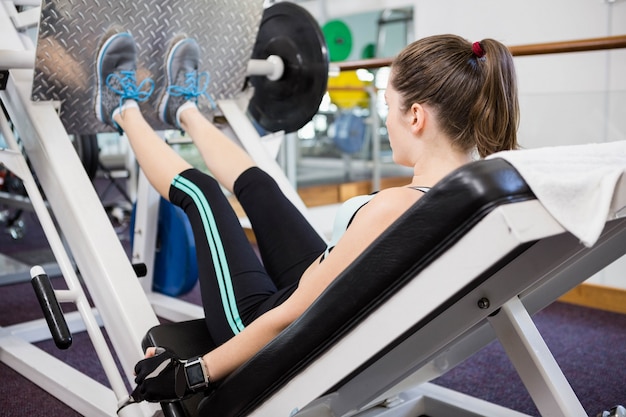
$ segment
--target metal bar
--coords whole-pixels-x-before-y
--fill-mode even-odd
[[[563,53],[593,51],[626,48],[626,35],[617,35],[617,36],[594,38],[578,40],[512,46],[508,48],[513,56],[521,56]],[[342,71],[346,71],[360,69],[375,69],[390,66],[392,62],[393,58],[373,58],[375,59],[358,60],[334,63]]]
[[[367,87],[366,90],[370,98],[370,110],[372,149],[372,160],[373,164],[372,177],[372,191],[375,192],[380,190],[382,173],[381,161],[380,126],[380,118],[377,107],[377,91],[375,87]]]
[[[156,248],[158,224],[158,217],[160,201],[160,196],[150,184],[141,168],[138,173],[137,196],[135,211],[135,218],[133,234],[132,263],[144,263],[147,268],[147,272],[141,280],[141,285],[146,293],[152,292],[154,272],[155,252]]]
[[[62,272],[65,281],[68,287],[67,291],[58,291],[61,301],[71,301],[75,303],[82,317],[106,375],[116,395],[121,398],[127,394],[126,386],[118,371],[117,366],[98,324],[92,313],[90,305],[73,268],[73,264],[67,253],[46,205],[39,191],[36,183],[22,154],[14,151],[5,151],[6,164],[12,172],[20,177],[30,199],[49,244]],[[17,147],[17,143],[11,132],[5,115],[0,113],[0,130],[10,146]]]
[[[248,60],[247,74],[251,76],[265,76],[272,81],[277,81],[284,75],[284,63],[281,57],[275,55],[271,55],[264,60],[254,59]]]
[[[12,207],[24,210],[32,211],[34,210],[31,202],[29,198],[25,196],[17,195],[1,191],[0,192],[0,204],[6,205],[10,205]]]
[[[618,36],[595,38],[586,39],[571,41],[566,41],[523,45],[513,46],[509,48],[513,56],[541,55],[546,54],[567,53],[604,50],[626,48],[626,35],[618,35]]]
[[[4,50],[0,50],[0,70],[23,69],[30,69],[34,68],[35,57],[35,53],[32,51],[20,51]]]
[[[75,151],[54,107],[49,103],[32,103],[30,96],[33,73],[27,70],[13,70],[5,91],[0,92],[1,97],[21,138],[22,142],[49,202],[87,287],[100,313],[108,334],[128,379],[134,380],[132,373],[135,363],[142,358],[141,341],[147,329],[159,323],[141,287],[124,250]]]
[[[15,28],[18,30],[22,30],[36,27],[38,24],[40,19],[41,7],[33,7],[17,13],[11,17]]]
[[[180,299],[172,297],[152,291],[148,294],[148,298],[155,312],[159,316],[174,322],[178,322],[196,319],[205,317],[203,307]]]
[[[13,336],[17,337],[24,341],[35,344],[50,339],[50,334],[45,319],[37,319],[31,321],[20,323],[2,328],[7,331]],[[72,333],[78,333],[86,330],[85,326],[79,311],[73,311],[65,314],[65,318],[69,328]],[[101,321],[98,313],[96,309],[92,309],[92,313],[97,322],[101,325]]]
[[[505,304],[497,314],[489,318],[489,322],[493,327],[499,340],[516,369],[542,416],[564,417],[587,416],[585,411],[570,385],[540,334],[527,311],[517,296]]]
[[[16,6],[29,6],[33,7],[40,6],[41,4],[41,0],[12,0],[12,3]]]

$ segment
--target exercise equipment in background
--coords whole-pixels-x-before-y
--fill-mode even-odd
[[[341,109],[350,109],[356,107],[369,108],[369,95],[366,88],[371,86],[371,82],[361,80],[355,70],[349,71],[342,71],[336,76],[328,78],[328,92],[331,102]]]
[[[356,71],[341,71],[340,73],[328,79],[328,92],[332,103],[341,109],[349,109],[355,107],[368,107],[368,93],[362,88],[366,85],[358,77]],[[329,21],[323,25],[322,30],[328,47],[330,60],[332,62],[337,62],[346,60],[351,54],[353,46],[351,30],[345,22],[336,19]]]
[[[354,154],[362,150],[366,139],[366,124],[363,118],[352,111],[344,111],[339,113],[334,123],[333,143],[344,153],[349,154]]]
[[[368,43],[362,49],[360,58],[363,59],[371,59],[376,57],[376,45],[373,43]]]
[[[328,47],[330,60],[331,62],[344,61],[350,56],[352,49],[352,34],[347,24],[340,20],[331,20],[323,25],[322,30]]]
[[[153,290],[174,297],[185,294],[192,290],[198,280],[198,271],[193,232],[187,216],[182,209],[161,198],[159,204],[157,241],[153,272]],[[135,222],[135,211],[133,210],[131,221],[131,234],[130,238],[131,248],[134,242]]]
[[[12,197],[16,195],[19,200],[27,194],[21,179],[10,171],[0,164],[0,229],[10,235],[12,239],[16,240],[20,239],[24,236],[26,227],[25,223],[22,218],[24,210],[17,204],[15,205],[11,204]]]

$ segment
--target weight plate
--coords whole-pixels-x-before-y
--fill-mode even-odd
[[[154,261],[153,290],[160,293],[174,297],[185,294],[192,290],[198,279],[198,269],[194,236],[189,219],[181,208],[161,198],[160,201],[158,223],[158,246]]]
[[[174,297],[186,294],[193,289],[198,279],[198,269],[195,242],[189,219],[181,208],[162,198],[159,201],[159,209],[157,229],[157,244],[153,268],[153,284],[152,289],[157,292]],[[130,244],[133,248],[137,205],[134,203],[131,215],[130,224]]]
[[[375,58],[376,56],[376,47],[374,43],[368,43],[362,50],[361,55],[361,59],[368,59]]]
[[[356,71],[341,71],[337,76],[328,78],[328,91],[331,102],[342,109],[350,109],[356,107],[361,107],[365,108],[369,107],[369,95],[365,88],[372,83],[362,81],[358,76]]]
[[[330,59],[331,62],[342,61],[346,60],[349,56],[352,50],[352,34],[347,24],[339,20],[331,20],[324,25],[322,29],[324,35],[328,46]]]
[[[327,47],[321,30],[315,19],[303,8],[291,2],[279,2],[265,9],[251,58],[264,60],[271,55],[277,55],[283,60],[285,68],[282,78],[274,82],[263,76],[250,76],[250,82],[254,89],[254,94],[248,106],[249,113],[262,128],[273,132],[283,130],[288,133],[296,131],[309,122],[316,113],[327,88],[328,68],[329,63]]]

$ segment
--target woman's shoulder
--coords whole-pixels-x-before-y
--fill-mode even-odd
[[[380,191],[374,195],[368,205],[372,211],[395,212],[400,211],[404,211],[418,200],[423,194],[423,193],[412,188],[406,187],[392,187]]]
[[[395,201],[413,200],[416,201],[422,196],[424,192],[415,188],[411,187],[404,186],[402,187],[392,187],[379,191],[374,197],[374,199],[394,202]]]

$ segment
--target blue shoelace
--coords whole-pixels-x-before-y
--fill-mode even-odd
[[[109,74],[106,79],[106,84],[112,91],[120,96],[120,100],[119,107],[123,105],[124,100],[132,99],[138,102],[146,101],[150,96],[154,89],[154,81],[149,78],[144,79],[139,85],[136,84],[135,71],[125,70],[127,71],[120,71],[119,75],[116,73]],[[113,81],[118,81],[122,89],[119,89],[113,85]],[[150,86],[148,90],[145,89],[146,86]]]
[[[203,96],[207,98],[213,108],[216,108],[216,104],[206,90],[207,90],[210,80],[210,75],[206,72],[202,72],[192,71],[185,74],[185,86],[173,85],[168,86],[168,93],[174,97],[183,97],[187,100],[193,100],[197,103],[198,97]]]

